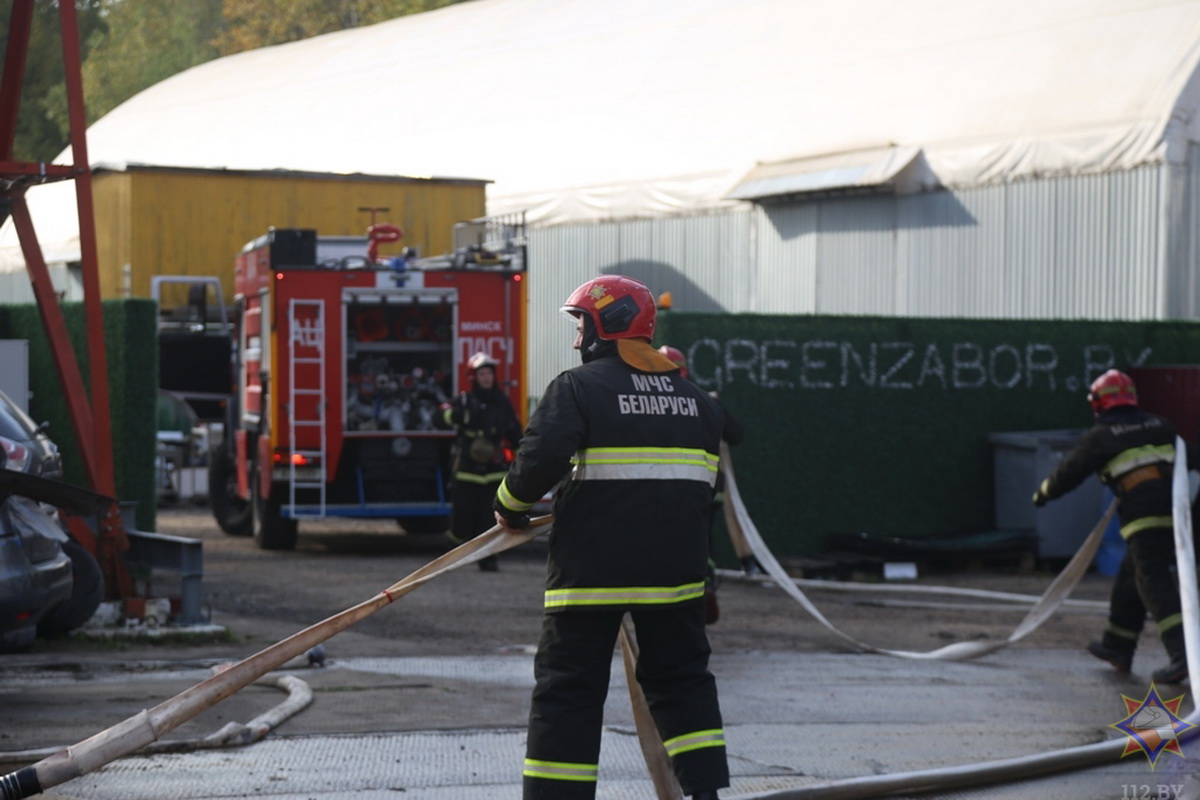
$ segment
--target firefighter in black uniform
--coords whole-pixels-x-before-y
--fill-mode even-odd
[[[1176,683],[1188,676],[1178,582],[1176,574],[1172,508],[1172,482],[1176,432],[1169,421],[1138,408],[1136,388],[1130,376],[1111,369],[1092,382],[1088,397],[1097,422],[1037,490],[1032,501],[1039,507],[1079,486],[1091,474],[1096,472],[1117,498],[1121,534],[1128,545],[1111,590],[1109,620],[1101,640],[1090,643],[1087,651],[1123,672],[1129,671],[1148,610],[1153,617],[1170,660],[1168,665],[1152,673],[1155,682]]]
[[[595,797],[604,704],[615,643],[624,614],[632,616],[640,651],[636,674],[685,795],[712,800],[729,779],[716,683],[708,668],[710,649],[705,630],[704,592],[709,508],[718,467],[723,412],[711,397],[680,375],[677,367],[650,346],[656,314],[654,298],[643,284],[623,276],[601,276],[581,285],[567,300],[562,310],[576,318],[581,364],[551,381],[525,432],[520,449],[496,496],[496,520],[510,530],[527,526],[530,506],[566,476],[555,498],[553,528],[550,536],[543,629],[537,653],[524,774],[525,799],[588,800]]]
[[[443,408],[443,419],[448,426],[456,428],[458,433],[452,492],[452,515],[450,537],[455,544],[460,544],[491,528],[493,524],[492,502],[497,489],[507,470],[509,461],[504,445],[514,448],[520,442],[521,430],[520,423],[508,397],[496,384],[496,368],[499,362],[480,351],[469,359],[468,364],[472,387]],[[484,571],[496,571],[499,565],[494,555],[478,561],[479,568]]]

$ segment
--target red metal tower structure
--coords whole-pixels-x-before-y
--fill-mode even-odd
[[[83,460],[91,489],[115,499],[107,365],[96,246],[91,175],[86,142],[86,120],[82,87],[81,54],[76,9],[73,0],[58,2],[70,135],[71,164],[30,163],[13,160],[14,142],[35,0],[13,0],[0,91],[0,202],[9,206]],[[24,197],[31,186],[60,180],[75,180],[88,350],[90,400]],[[100,520],[93,540],[87,530],[72,530],[100,561],[110,599],[121,599],[137,595],[122,556],[129,545],[116,500]]]

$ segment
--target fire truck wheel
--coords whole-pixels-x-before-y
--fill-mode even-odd
[[[261,498],[259,491],[254,491],[254,538],[260,548],[266,550],[294,550],[297,540],[297,520],[284,518],[280,515],[281,493],[277,487],[272,487],[270,498]],[[257,476],[253,486],[258,487]]]
[[[209,454],[209,471],[210,505],[218,526],[226,533],[233,536],[249,536],[253,531],[252,503],[237,496],[237,480],[232,455],[224,447],[219,447]]]

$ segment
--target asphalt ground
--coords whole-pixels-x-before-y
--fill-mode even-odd
[[[278,687],[253,685],[164,736],[172,751],[132,754],[53,789],[44,797],[105,800],[147,798],[414,798],[434,800],[518,797],[543,551],[505,555],[498,574],[458,571],[379,614],[378,627],[357,626],[327,641],[325,666],[316,668],[300,657],[278,670],[311,688],[313,701],[254,744],[207,749],[200,742],[229,723],[246,722],[279,706],[286,696]],[[1119,674],[1081,649],[1102,627],[1108,579],[1089,574],[1071,597],[1086,603],[1066,606],[1029,638],[979,659],[962,662],[907,659],[855,652],[819,627],[777,588],[729,578],[721,586],[722,619],[710,629],[733,778],[723,797],[758,797],[823,786],[813,797],[884,796],[846,793],[846,781],[1034,757],[1129,736],[1115,726],[1149,698],[1149,672],[1166,662],[1160,646],[1147,635],[1131,674]],[[345,593],[319,601],[335,612],[383,587],[371,569],[403,575],[431,555],[420,548],[383,554],[359,547],[349,557],[304,534],[295,554],[262,554],[249,543],[196,529],[205,542],[211,626],[193,630],[123,631],[53,643],[0,660],[0,772],[8,772],[154,706],[206,678],[214,665],[248,656],[327,615],[304,603],[307,569],[320,568],[329,581],[311,591]],[[860,639],[885,646],[928,651],[953,640],[1004,638],[1029,606],[968,597],[805,590],[822,610]],[[1177,752],[1137,750],[1089,768],[979,786],[939,785],[936,775],[924,793],[892,791],[894,798],[1200,798],[1200,750],[1186,737]],[[655,797],[637,742],[620,661],[614,661],[597,795],[602,800]],[[1053,576],[1012,569],[941,573],[917,582],[1029,595]],[[504,609],[502,621],[478,610],[449,620],[444,609],[485,581],[493,581],[477,602]],[[263,583],[278,571],[281,586],[293,586],[287,610],[254,595],[241,571]],[[1182,718],[1192,712],[1190,685],[1156,687]],[[441,610],[443,624],[425,626],[423,602]]]
[[[931,770],[1045,754],[1120,736],[1111,726],[1127,715],[1121,695],[1141,700],[1149,688],[1144,676],[1103,672],[1067,650],[1013,648],[976,662],[919,662],[870,655],[828,654],[797,658],[781,653],[718,654],[712,663],[720,682],[733,781],[726,797],[755,796],[853,778]],[[531,657],[525,652],[488,657],[331,659],[323,669],[299,667],[290,671],[313,689],[315,702],[257,744],[213,750],[193,749],[195,741],[231,720],[245,721],[283,699],[279,691],[256,686],[173,733],[179,751],[129,756],[54,789],[47,797],[86,799],[274,797],[287,799],[352,797],[461,798],[519,797],[524,734],[520,721],[531,685]],[[0,690],[8,720],[29,715],[93,716],[82,708],[133,706],[185,688],[208,674],[196,664],[119,664],[107,673],[82,671],[63,677],[35,664],[4,677]],[[1143,751],[1097,767],[1026,780],[895,797],[1064,798],[1200,797],[1200,753],[1188,742],[1180,755],[1160,752],[1153,767]],[[614,665],[601,765],[600,798],[654,798],[639,750],[620,665]],[[464,727],[395,729],[389,732],[356,732],[354,721],[369,705],[401,709],[408,704],[428,702],[431,695],[459,710]],[[509,724],[483,726],[468,724],[481,706],[509,708]],[[305,734],[305,715],[336,715],[343,730]],[[6,724],[6,745],[38,738],[33,730],[12,731]]]

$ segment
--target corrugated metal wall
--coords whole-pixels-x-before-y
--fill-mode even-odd
[[[1186,164],[1171,167],[1167,204],[1170,215],[1167,224],[1169,245],[1167,262],[1180,265],[1168,271],[1167,291],[1170,304],[1168,310],[1171,316],[1192,318],[1200,316],[1200,144],[1190,143]]]
[[[18,272],[0,274],[0,305],[15,305],[34,304],[36,301],[28,273],[23,270]],[[51,282],[60,298],[65,301],[80,302],[83,298],[83,287],[81,279],[65,265],[56,264],[47,266]]]
[[[530,231],[529,238],[530,287],[529,340],[529,394],[535,401],[544,387],[558,372],[578,364],[578,356],[571,348],[575,326],[558,312],[562,303],[578,285],[597,274],[625,274],[645,282],[655,294],[671,291],[673,307],[682,311],[742,310],[752,303],[759,288],[754,280],[751,241],[752,216],[743,211],[708,215],[599,224],[569,225]]]
[[[531,397],[559,371],[577,363],[570,347],[572,331],[554,312],[572,289],[597,273],[627,274],[646,282],[654,292],[672,291],[675,310],[764,313],[871,314],[923,317],[1138,320],[1198,317],[1200,245],[1192,233],[1200,227],[1200,203],[1193,198],[1200,181],[1200,153],[1194,145],[1188,167],[1152,167],[1103,175],[1047,179],[960,191],[900,196],[863,196],[757,207],[711,215],[556,227],[530,231]]]
[[[548,379],[576,363],[570,326],[556,311],[573,288],[597,273],[624,273],[645,281],[655,292],[671,291],[676,310],[764,313],[876,314],[924,317],[1079,318],[1126,320],[1192,318],[1200,315],[1200,243],[1193,231],[1200,230],[1200,146],[1192,145],[1187,165],[896,197],[863,196],[756,207],[695,216],[554,227],[530,231],[530,395],[536,398]],[[124,263],[131,263],[134,295],[146,295],[150,274],[226,274],[242,244],[271,225],[316,227],[322,233],[360,234],[369,218],[357,208],[388,205],[387,219],[407,228],[406,242],[429,254],[448,251],[453,223],[483,214],[483,184],[336,180],[148,171],[100,174],[96,182],[101,270],[107,296],[122,294]],[[0,302],[31,302],[27,276],[17,273],[0,284]]]

